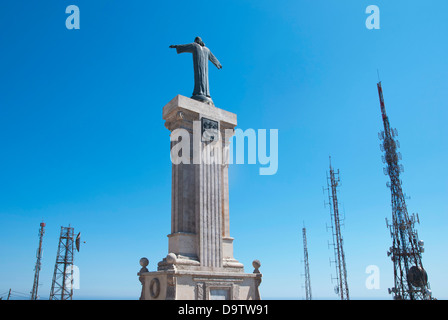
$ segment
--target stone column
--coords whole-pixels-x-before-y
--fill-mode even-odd
[[[171,233],[169,237],[169,252],[177,255],[177,264],[194,264],[199,261],[201,267],[220,268],[227,265],[229,260],[235,261],[233,257],[233,246],[229,231],[229,213],[228,170],[227,161],[223,161],[224,154],[221,147],[229,145],[228,135],[236,125],[236,115],[227,111],[178,95],[163,108],[163,118],[174,139],[171,143],[171,149],[185,139],[180,155],[187,163],[172,164],[172,196]],[[203,131],[208,128],[215,130],[216,135],[207,133],[203,135]],[[183,138],[178,140],[179,133],[176,129],[184,129]],[[190,151],[189,157],[181,153]],[[220,138],[227,134],[227,139]]]
[[[236,270],[243,269],[243,265],[233,258],[233,240],[235,239],[230,236],[229,197],[229,178],[228,180],[229,157],[230,139],[234,134],[234,130],[235,126],[226,126],[226,124],[222,124],[220,129],[222,140],[222,147],[223,151],[222,155],[223,159],[223,163],[221,168],[222,172],[222,219],[223,263],[224,267],[232,268]]]

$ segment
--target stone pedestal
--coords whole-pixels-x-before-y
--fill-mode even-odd
[[[229,201],[227,152],[230,138],[237,123],[236,115],[211,105],[178,95],[163,108],[163,117],[166,126],[171,132],[172,187],[171,214],[171,232],[168,236],[168,256],[158,263],[157,272],[148,272],[145,265],[139,273],[139,278],[143,286],[141,298],[146,300],[173,299],[199,300],[206,299],[260,299],[258,288],[261,281],[261,275],[258,270],[259,262],[254,262],[255,272],[245,275],[243,265],[233,258],[233,240],[229,231]]]

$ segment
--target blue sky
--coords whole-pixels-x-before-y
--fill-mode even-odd
[[[136,275],[141,257],[148,257],[151,271],[167,253],[170,228],[171,166],[169,155],[169,134],[162,119],[162,107],[178,94],[190,96],[193,89],[193,73],[190,55],[177,55],[168,45],[192,42],[199,35],[223,65],[222,71],[210,66],[210,91],[216,106],[238,114],[239,129],[279,129],[279,170],[274,176],[259,176],[259,164],[230,166],[230,229],[236,258],[245,265],[245,272],[252,272],[252,260],[260,259],[262,276],[261,298],[304,299],[301,227],[305,224],[307,228],[313,298],[336,299],[331,281],[333,252],[326,246],[331,236],[325,229],[330,223],[329,209],[322,204],[328,200],[321,187],[325,186],[329,155],[342,176],[339,199],[346,218],[343,231],[351,299],[391,299],[386,290],[393,285],[392,261],[385,255],[392,242],[384,220],[391,216],[390,195],[383,172],[378,136],[382,126],[376,83],[379,68],[389,120],[398,130],[405,171],[402,176],[404,192],[409,195],[408,212],[419,212],[421,224],[417,226],[420,238],[425,241],[424,263],[435,298],[447,299],[447,234],[448,218],[447,127],[448,75],[446,14],[448,5],[445,1],[323,1],[138,1],[14,1],[0,3],[0,149],[0,294],[10,289],[28,294],[32,287],[40,221],[47,223],[39,293],[44,300],[49,297],[60,227],[71,224],[86,242],[74,259],[82,277],[74,298],[97,299],[139,299],[141,286]],[[65,7],[75,3],[81,11],[80,30],[67,30]],[[365,8],[372,3],[380,7],[380,30],[367,30]],[[380,290],[367,290],[365,268],[375,264],[380,270]]]

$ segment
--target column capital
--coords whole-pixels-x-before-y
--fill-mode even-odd
[[[177,95],[163,107],[163,119],[166,121],[165,126],[170,130],[177,128],[177,125],[181,126],[181,122],[186,123],[196,120],[199,120],[203,117],[213,120],[219,121],[222,129],[233,129],[237,124],[237,118],[236,114],[230,112],[198,101],[181,95]]]

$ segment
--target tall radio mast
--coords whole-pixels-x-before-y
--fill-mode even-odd
[[[306,234],[306,229],[304,226],[302,229],[303,241],[304,255],[305,275],[305,284],[306,300],[312,300],[312,296],[310,278],[309,264],[308,255],[307,239]]]
[[[400,179],[400,172],[403,172],[403,167],[399,162],[401,155],[397,150],[399,147],[399,141],[394,138],[398,135],[397,130],[390,127],[389,120],[386,113],[381,83],[381,80],[377,85],[379,96],[382,116],[384,127],[384,131],[379,132],[379,138],[383,141],[380,145],[381,150],[386,154],[381,158],[386,166],[383,170],[384,174],[389,176],[391,181],[386,184],[391,189],[392,222],[390,225],[386,217],[386,224],[390,231],[393,244],[387,253],[392,259],[394,266],[394,287],[388,289],[389,293],[393,295],[394,299],[401,300],[426,300],[431,299],[431,291],[429,286],[427,274],[422,264],[423,241],[418,239],[418,235],[414,227],[415,222],[419,223],[419,219],[418,214],[408,215],[405,199],[402,189],[402,182]]]
[[[74,237],[74,228],[70,227],[61,227],[58,249],[50,295],[50,300],[72,300],[73,292],[73,272],[74,250],[74,246],[75,242]]]
[[[336,173],[331,165],[331,156],[330,158],[330,175],[327,179],[329,202],[331,218],[331,226],[333,237],[333,245],[335,258],[336,272],[336,278],[337,284],[335,287],[335,292],[340,296],[341,300],[349,300],[349,292],[347,280],[347,275],[344,250],[343,247],[343,240],[340,227],[341,223],[339,212],[337,193],[337,188],[340,182],[339,175],[339,169]]]
[[[42,250],[42,246],[43,236],[45,232],[44,228],[46,223],[42,222],[40,223],[39,236],[39,246],[36,255],[37,259],[35,267],[35,272],[33,286],[31,293],[31,300],[37,300],[38,296],[39,276],[40,271],[41,267]]]

